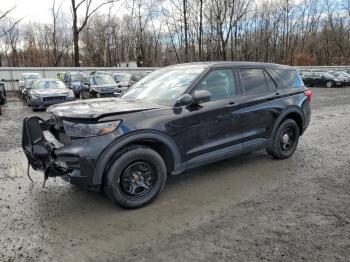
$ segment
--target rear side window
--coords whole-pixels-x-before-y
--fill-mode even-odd
[[[286,69],[276,70],[277,69],[273,70],[278,78],[279,78],[279,81],[284,81],[286,85],[285,87],[288,88],[299,88],[304,86],[303,82],[297,70],[292,69],[284,70]]]
[[[267,92],[267,85],[266,83],[264,71],[261,69],[240,69],[240,73],[243,84],[244,90],[245,95]]]

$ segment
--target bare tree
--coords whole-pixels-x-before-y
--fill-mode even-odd
[[[85,27],[90,17],[96,12],[103,6],[117,1],[113,0],[108,0],[103,2],[99,4],[94,8],[92,6],[93,0],[81,0],[77,3],[76,4],[76,0],[71,0],[72,7],[73,23],[73,33],[74,55],[74,65],[78,67],[80,66],[79,47],[79,36],[81,32]],[[79,8],[84,4],[85,4],[85,13],[82,19],[80,26],[78,24],[78,12]]]

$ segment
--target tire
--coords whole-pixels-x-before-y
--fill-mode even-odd
[[[163,159],[157,152],[150,148],[142,146],[134,146],[121,151],[112,162],[107,174],[105,182],[105,191],[108,197],[115,203],[127,209],[139,208],[152,202],[164,188],[166,180],[167,172],[165,164]]]
[[[326,84],[327,89],[328,88],[330,88],[334,87],[334,82],[332,81],[328,81]]]
[[[271,147],[266,148],[267,153],[276,159],[285,159],[290,157],[295,151],[297,147],[299,138],[299,130],[298,126],[295,121],[291,119],[287,119],[281,123],[277,130],[274,138]]]

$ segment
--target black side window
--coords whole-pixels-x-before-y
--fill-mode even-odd
[[[268,88],[269,91],[274,90],[278,87],[277,86],[276,84],[268,73],[264,71],[266,81]]]
[[[267,86],[265,78],[264,71],[261,69],[240,69],[240,73],[243,84],[244,90],[244,94],[246,95],[267,92]]]
[[[211,100],[215,100],[224,99],[236,96],[236,87],[234,79],[233,72],[231,69],[218,69],[210,72],[205,76],[203,80],[201,80],[194,90],[208,90],[211,94]]]

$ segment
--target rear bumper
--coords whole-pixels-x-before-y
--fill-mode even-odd
[[[60,176],[74,184],[93,190],[100,187],[92,182],[97,162],[100,155],[118,136],[115,132],[105,135],[96,137],[84,138],[72,140],[65,144],[62,144],[49,134],[43,135],[47,130],[48,122],[38,117],[30,117],[24,119],[23,125],[22,142],[22,147],[33,169],[42,171],[47,177]]]

